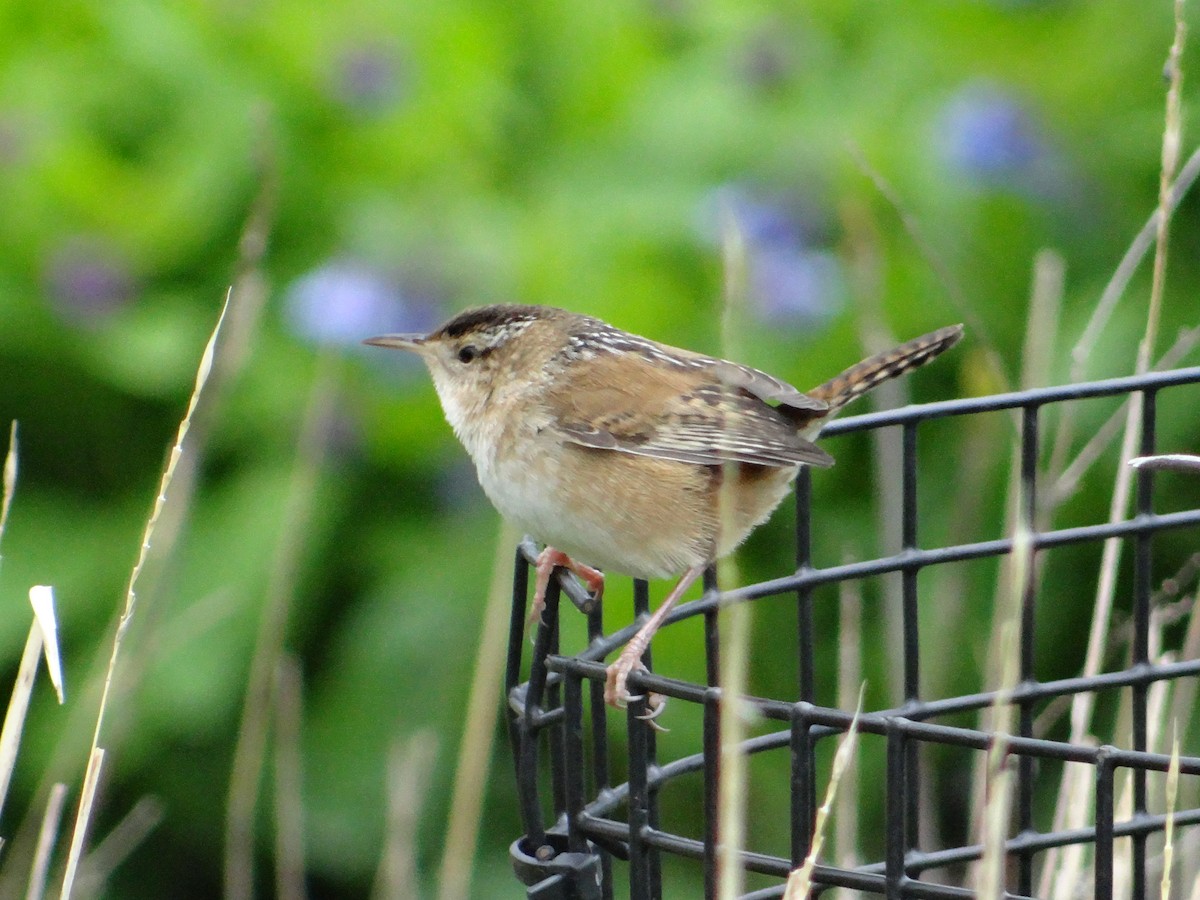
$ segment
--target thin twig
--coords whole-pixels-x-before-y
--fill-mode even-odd
[[[57,838],[68,787],[64,783],[58,782],[51,787],[39,830],[37,842],[33,857],[25,900],[42,900],[47,882],[50,861]]]
[[[279,900],[303,900],[306,896],[305,879],[304,828],[302,789],[303,784],[302,765],[301,732],[303,684],[299,661],[292,654],[283,654],[278,662],[276,673],[275,712],[274,770],[276,839],[276,895]]]
[[[372,894],[373,900],[405,900],[423,895],[418,882],[416,844],[421,811],[436,759],[438,741],[432,730],[423,730],[414,734],[407,742],[394,744],[389,754],[387,774],[387,822],[383,851]],[[506,572],[511,558],[510,552],[504,552]],[[510,545],[501,543],[507,551]]]
[[[1167,94],[1158,208],[1155,226],[1156,252],[1151,294],[1148,306],[1145,330],[1138,348],[1135,372],[1143,375],[1150,367],[1159,325],[1165,276],[1168,230],[1173,206],[1175,171],[1180,143],[1179,87],[1181,72],[1178,63],[1185,33],[1181,0],[1175,0],[1175,32],[1170,54],[1169,74],[1171,81]],[[1104,542],[1093,614],[1082,675],[1090,677],[1097,673],[1106,648],[1122,540],[1111,539]],[[1116,522],[1126,518],[1133,471],[1128,465],[1139,441],[1143,396],[1138,392],[1128,402],[1124,433],[1109,512],[1109,522]],[[1091,728],[1095,697],[1091,692],[1081,692],[1072,699],[1069,742],[1077,744],[1085,740]],[[1086,816],[1085,804],[1071,802],[1066,793],[1069,779],[1064,779],[1059,794],[1053,826],[1055,830],[1081,826]],[[1058,871],[1059,850],[1047,856],[1046,871]],[[1063,887],[1072,882],[1072,878],[1062,878],[1057,883]],[[1082,372],[1080,361],[1088,355],[1082,352],[1077,361],[1077,372]]]
[[[235,748],[227,802],[224,867],[225,900],[244,900],[253,896],[254,874],[254,814],[257,806],[271,712],[275,702],[275,674],[283,648],[288,618],[296,593],[297,576],[313,518],[319,480],[331,435],[329,421],[337,392],[337,357],[326,351],[319,357],[298,441],[298,450],[280,520],[285,524],[274,553],[253,655]]]
[[[1048,505],[1052,508],[1059,505],[1074,494],[1082,478],[1120,432],[1122,422],[1128,414],[1127,405],[1129,401],[1125,399],[1092,436],[1069,464],[1055,463],[1053,453],[1049,473]],[[1153,368],[1154,371],[1164,371],[1176,366],[1200,341],[1200,326],[1180,331],[1174,344],[1159,360]],[[1074,404],[1067,404],[1064,412],[1075,409]]]
[[[1000,604],[1003,612],[993,633],[999,635],[1000,659],[999,681],[990,717],[993,736],[986,763],[986,786],[981,819],[983,853],[977,867],[976,883],[978,895],[986,900],[1004,896],[1004,850],[1012,799],[1012,775],[1008,752],[1008,739],[1012,732],[1014,715],[1011,697],[1019,678],[1018,664],[1019,627],[1026,590],[1035,576],[1033,568],[1033,535],[1029,530],[1023,515],[1019,515],[1014,530],[1006,597]],[[1021,496],[1017,505],[1019,510],[1034,499]]]
[[[847,709],[852,701],[856,684],[859,690],[858,701],[861,710],[864,682],[862,678],[862,606],[861,583],[857,581],[844,581],[839,584],[838,683],[838,709]],[[837,813],[835,819],[835,846],[839,865],[850,870],[858,865],[858,814],[859,802],[857,769],[849,768],[842,777],[842,785],[837,794]]]
[[[1069,379],[1071,383],[1081,383],[1087,376],[1086,364],[1091,358],[1101,333],[1111,317],[1117,303],[1124,294],[1132,277],[1154,241],[1162,215],[1162,209],[1157,206],[1131,243],[1105,288],[1081,336],[1072,350],[1072,363]],[[1064,467],[1066,455],[1074,437],[1075,405],[1068,405],[1061,414],[1052,444],[1050,471],[1055,480]],[[1192,154],[1174,182],[1169,194],[1168,215],[1176,209],[1200,175],[1200,149],[1196,149]]]
[[[101,774],[105,752],[104,748],[94,747],[86,768],[80,800],[75,821],[64,876],[60,900],[70,900],[83,850]]]
[[[747,727],[742,709],[746,686],[752,611],[748,603],[734,603],[724,608],[719,637],[719,662],[718,681],[721,691],[718,711],[719,751],[717,806],[716,894],[719,900],[733,900],[742,894],[744,875],[741,854],[745,844],[746,824],[747,764],[742,744]],[[734,215],[725,215],[723,250],[724,280],[722,326],[722,350],[727,358],[742,358],[737,324],[740,311],[744,309],[747,259],[745,238]],[[736,498],[733,492],[738,480],[733,463],[728,463],[718,494],[719,528],[726,534],[735,530]],[[735,558],[731,556],[723,563],[719,574],[725,590],[740,583]]]
[[[152,510],[143,533],[139,554],[131,573],[126,592],[124,605],[113,640],[95,724],[89,757],[94,756],[99,744],[114,678],[124,639],[137,606],[137,594],[139,579],[148,558],[158,520],[166,503],[174,472],[182,455],[193,416],[211,370],[215,347],[229,303],[228,296],[200,359],[194,386],[185,415],[181,421],[163,474]]]
[[[1177,722],[1172,742],[1172,748],[1165,786],[1165,811],[1166,817],[1164,833],[1163,868],[1159,897],[1171,898],[1171,876],[1174,853],[1174,830],[1180,768],[1180,751]]]
[[[1178,159],[1181,124],[1179,94],[1182,72],[1179,62],[1186,30],[1182,15],[1182,0],[1175,0],[1175,34],[1170,53],[1168,70],[1171,80],[1167,93],[1166,124],[1164,131],[1154,269],[1145,330],[1138,349],[1135,374],[1144,374],[1150,367],[1161,314],[1171,210],[1171,187]],[[1099,580],[1083,675],[1089,677],[1096,674],[1105,642],[1116,583],[1116,571],[1122,545],[1120,539],[1109,539],[1104,542]],[[1111,503],[1109,521],[1116,522],[1125,518],[1133,475],[1128,463],[1139,440],[1143,396],[1138,392],[1129,401],[1125,430]],[[1079,741],[1090,725],[1094,696],[1086,691],[1076,695],[1072,708],[1071,742]]]
[[[465,716],[465,725],[457,759],[445,846],[441,862],[438,896],[439,900],[452,900],[469,895],[485,789],[491,762],[497,712],[496,698],[501,690],[504,660],[504,645],[495,637],[504,631],[509,611],[512,550],[518,539],[516,531],[506,522],[502,522],[497,542],[486,606],[481,624],[475,665]]]
[[[81,864],[78,879],[79,890],[86,896],[98,896],[112,874],[165,818],[165,806],[156,796],[143,796],[92,851],[85,856]]]
[[[35,620],[31,624],[6,713],[3,728],[0,732],[0,809],[3,809],[19,749],[22,734],[43,643],[42,632]]]
[[[897,214],[903,227],[942,285],[951,303],[966,324],[973,338],[983,350],[986,363],[1000,391],[1012,391],[1012,385],[1001,356],[986,324],[969,301],[965,292],[954,277],[949,267],[935,251],[932,243],[925,238],[921,225],[904,204],[899,194],[877,169],[873,167],[860,147],[850,140],[846,146],[851,157]]]
[[[17,421],[13,420],[10,427],[10,438],[3,468],[2,483],[2,495],[0,495],[0,540],[2,540],[7,523],[14,494],[18,472],[18,426]]]
[[[1134,238],[1106,286],[1081,336],[1072,350],[1071,383],[1084,381],[1087,377],[1086,364],[1091,358],[1101,333],[1111,316],[1116,304],[1122,297],[1138,267],[1154,242],[1163,218],[1163,207],[1155,209]],[[1174,212],[1200,175],[1200,147],[1192,153],[1170,189],[1166,208],[1168,216]]]

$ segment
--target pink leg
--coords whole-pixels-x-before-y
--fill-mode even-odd
[[[705,566],[698,566],[687,570],[659,607],[632,638],[615,661],[608,667],[605,692],[605,701],[612,706],[622,709],[632,697],[626,687],[627,678],[632,671],[642,667],[641,659],[656,631],[684,593],[704,571]],[[649,718],[655,718],[665,706],[665,699],[659,697],[657,703],[651,703],[652,708]]]
[[[536,574],[534,598],[526,625],[527,631],[531,629],[540,621],[545,605],[545,596],[549,581],[555,567],[563,567],[575,574],[584,582],[597,599],[602,598],[604,583],[604,575],[599,570],[577,562],[562,552],[548,545],[538,555],[535,567]]]

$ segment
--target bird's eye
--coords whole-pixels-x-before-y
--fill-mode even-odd
[[[477,358],[479,354],[477,348],[471,345],[466,345],[459,349],[457,356],[460,362],[465,364],[471,362]]]

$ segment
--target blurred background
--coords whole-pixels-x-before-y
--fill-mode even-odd
[[[300,828],[310,897],[367,896],[383,857],[390,769],[415,785],[414,892],[433,893],[499,527],[418,363],[358,342],[379,332],[425,330],[468,304],[509,301],[562,305],[670,343],[712,353],[721,350],[722,220],[731,216],[746,243],[737,355],[804,388],[820,382],[884,342],[966,319],[968,341],[909,383],[916,401],[988,393],[1019,385],[1035,255],[1056,251],[1066,272],[1047,382],[1071,378],[1071,351],[1123,253],[1157,202],[1171,5],[1165,0],[979,0],[918,4],[640,0],[606,3],[435,3],[9,2],[0,11],[0,424],[20,420],[20,476],[0,569],[0,658],[11,681],[28,627],[28,586],[55,585],[69,692],[62,708],[40,682],[1,826],[0,896],[23,896],[30,850],[51,782],[65,781],[73,817],[112,634],[164,462],[229,285],[237,285],[214,370],[146,567],[101,742],[109,750],[91,844],[133,821],[89,890],[106,897],[217,897],[227,843],[253,851],[259,895],[274,895],[279,794]],[[869,444],[838,439],[839,466],[814,478],[821,564],[879,550]],[[472,897],[524,896],[510,869],[506,845],[519,835],[508,748],[497,728]],[[1200,314],[1200,201],[1187,198],[1176,217],[1158,358]],[[1144,325],[1150,266],[1145,263],[1080,372],[1086,379],[1130,373]],[[977,449],[968,540],[1001,535],[1011,434],[1000,428]],[[988,628],[994,571],[978,570],[959,632],[944,629],[947,687],[977,688],[980,665],[961,635]],[[248,834],[227,832],[238,734],[264,733],[262,792]],[[1047,613],[1047,655],[1065,672],[1079,667],[1089,596]],[[790,571],[789,514],[785,509],[742,552],[743,581]],[[955,527],[956,484],[933,467],[959,458],[949,429],[929,469],[931,535]],[[256,644],[281,647],[288,663],[257,678],[275,700],[244,713]],[[1106,516],[1115,455],[1071,502],[1080,522]],[[662,666],[690,678],[686,631],[661,639]],[[1178,409],[1164,433],[1180,450],[1200,448],[1200,426]],[[891,698],[885,662],[867,665],[876,708]],[[610,626],[628,621],[628,586],[613,578]],[[1186,112],[1200,57],[1190,49],[1183,60]],[[664,746],[683,753],[697,735],[681,722]],[[1084,415],[1079,444],[1116,406]],[[883,625],[868,612],[863,644],[883,641]],[[751,688],[774,676],[757,661]],[[1063,568],[1095,566],[1079,553]]]

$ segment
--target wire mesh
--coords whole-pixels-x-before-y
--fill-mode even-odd
[[[873,558],[817,566],[813,554],[814,527],[821,519],[808,469],[797,478],[794,573],[719,593],[714,571],[707,572],[702,597],[674,610],[661,633],[697,617],[703,628],[704,679],[691,681],[654,674],[650,652],[628,683],[635,694],[651,691],[672,699],[671,716],[698,710],[698,747],[673,759],[659,760],[657,734],[644,722],[645,700],[635,699],[621,717],[604,705],[604,658],[631,638],[651,607],[646,583],[634,582],[634,623],[605,635],[600,604],[565,573],[553,578],[531,650],[525,636],[529,568],[538,550],[528,539],[517,549],[507,671],[508,718],[523,831],[511,850],[515,870],[531,899],[689,896],[663,873],[691,865],[708,898],[715,896],[717,839],[719,611],[726,604],[782,598],[795,606],[795,638],[773,634],[771,652],[794,654],[795,679],[786,696],[747,698],[763,725],[742,744],[750,760],[786,753],[787,764],[768,771],[775,782],[753,788],[788,797],[783,821],[756,824],[741,859],[746,872],[761,875],[747,898],[783,897],[787,876],[809,853],[832,745],[849,727],[853,711],[823,702],[835,675],[819,664],[818,588],[897,576],[902,669],[898,705],[862,712],[857,727],[881,758],[876,769],[860,774],[860,796],[883,796],[881,818],[859,824],[879,853],[868,861],[820,861],[812,872],[815,892],[838,887],[889,897],[974,897],[972,867],[984,856],[977,819],[931,847],[928,823],[940,816],[927,785],[938,767],[975,771],[1000,739],[1013,786],[1003,848],[1006,897],[1030,897],[1050,886],[1057,897],[1066,889],[1047,869],[1054,848],[1084,848],[1090,873],[1082,891],[1103,900],[1118,892],[1141,898],[1158,889],[1163,831],[1200,823],[1200,757],[1179,757],[1180,808],[1152,810],[1148,774],[1167,772],[1171,758],[1149,744],[1163,717],[1162,684],[1195,693],[1200,660],[1162,653],[1160,604],[1154,603],[1156,579],[1179,565],[1171,554],[1156,560],[1155,539],[1174,532],[1176,545],[1200,549],[1200,507],[1155,512],[1154,471],[1135,472],[1133,514],[1124,519],[1038,530],[1045,410],[1094,398],[1139,399],[1141,406],[1141,454],[1156,452],[1161,394],[1183,412],[1200,409],[1200,367],[1088,383],[913,406],[833,421],[822,437],[895,429],[900,431],[900,547]],[[937,622],[938,596],[927,594],[927,571],[980,559],[1013,563],[1015,536],[961,543],[921,540],[920,436],[934,423],[1005,411],[1014,418],[1019,487],[1014,531],[1025,534],[1033,564],[1059,548],[1089,547],[1114,538],[1131,548],[1132,574],[1121,590],[1128,595],[1130,637],[1125,660],[1089,676],[1039,678],[1038,611],[1067,591],[1092,593],[1095,580],[1044,586],[1031,563],[1015,586],[1015,683],[953,696],[924,696],[922,650]],[[1090,695],[1127,710],[1127,728],[1111,710],[1088,735],[1105,726],[1107,743],[1045,735],[1037,717],[1078,695]],[[1054,827],[1054,797],[1070,765],[1087,767],[1092,790],[1075,798],[1091,810],[1084,827]],[[572,653],[560,648],[560,599],[563,595],[586,616],[586,640]],[[661,794],[686,781],[690,802],[685,820],[664,825]],[[1014,728],[1000,735],[986,725],[989,710],[1012,708]],[[786,839],[753,842],[771,832]]]

